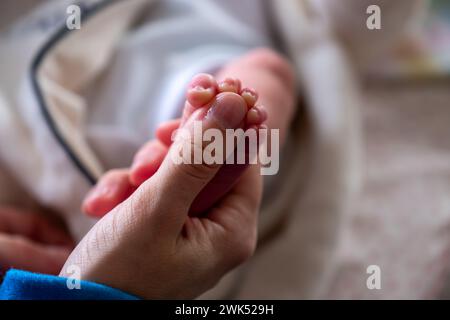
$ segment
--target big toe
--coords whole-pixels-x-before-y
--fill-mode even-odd
[[[191,105],[193,107],[197,108],[202,106],[206,104],[211,101],[217,92],[217,83],[214,77],[208,74],[203,73],[195,76],[191,81],[188,87],[187,94],[187,100]]]

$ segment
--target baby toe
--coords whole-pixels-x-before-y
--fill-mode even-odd
[[[191,81],[188,87],[187,94],[187,101],[194,107],[200,107],[206,104],[213,99],[217,92],[217,83],[215,79],[212,75],[202,73],[195,76]]]
[[[263,122],[267,120],[267,112],[264,107],[260,106],[256,107],[254,107],[249,110],[247,114],[246,119],[247,126],[258,125],[263,123]]]
[[[226,79],[218,84],[219,93],[220,92],[227,92],[238,93],[240,92],[241,84],[240,80],[237,79],[227,78]]]
[[[240,94],[246,102],[249,108],[253,107],[256,103],[258,99],[258,95],[256,91],[253,89],[249,88],[245,88],[241,90]]]

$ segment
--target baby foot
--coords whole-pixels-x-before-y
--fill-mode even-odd
[[[193,78],[188,87],[187,94],[187,98],[181,119],[165,124],[157,130],[156,134],[157,138],[167,146],[166,153],[171,143],[171,135],[177,126],[183,127],[194,112],[199,109],[203,109],[207,111],[214,103],[218,99],[226,95],[238,95],[246,104],[248,109],[245,119],[241,125],[241,129],[258,129],[267,118],[267,114],[263,107],[256,107],[258,96],[254,90],[247,88],[242,88],[240,80],[228,78],[218,83],[213,76],[206,74],[199,74]],[[233,187],[235,183],[246,168],[247,164],[227,164],[222,166],[216,175],[207,185],[197,197],[193,203],[190,211],[191,215],[198,215],[210,208]],[[130,172],[131,181],[134,185],[138,186],[153,175],[164,157],[160,156],[165,152],[161,149],[153,150],[143,148],[137,155]]]
[[[263,107],[255,107],[258,97],[257,93],[253,90],[248,88],[241,88],[241,84],[240,80],[228,78],[221,82],[217,83],[215,79],[210,75],[204,74],[200,74],[193,79],[188,90],[186,104],[181,122],[182,124],[186,122],[194,111],[205,106],[209,106],[222,95],[233,94],[238,94],[246,104],[248,109],[245,119],[241,126],[243,130],[254,129],[259,129],[268,116]],[[191,206],[190,211],[190,215],[198,215],[203,213],[209,209],[227,193],[230,191],[246,168],[248,164],[237,164],[235,160],[234,164],[226,164],[222,166],[216,175],[205,187],[196,198]],[[236,161],[237,155],[234,156]]]
[[[240,80],[228,78],[218,83],[217,82],[214,77],[208,74],[199,74],[193,78],[188,88],[187,95],[187,99],[183,113],[182,119],[180,125],[182,126],[196,109],[206,106],[212,103],[218,94],[230,93],[239,94],[246,103],[249,109],[244,127],[246,126],[260,124],[266,120],[267,114],[263,108],[255,106],[258,98],[258,94],[253,89],[247,88],[242,89]]]
[[[242,88],[239,80],[229,78],[219,83],[209,74],[199,74],[192,79],[187,91],[187,98],[181,119],[170,121],[161,125],[156,132],[157,139],[151,141],[142,147],[135,156],[131,168],[120,172],[120,187],[109,186],[118,179],[112,179],[109,173],[102,178],[83,203],[83,210],[93,216],[102,216],[127,198],[130,194],[129,190],[133,190],[153,175],[157,170],[165,157],[172,142],[172,134],[178,127],[183,127],[195,111],[201,109],[206,113],[217,99],[221,99],[226,95],[233,95],[240,98],[247,106],[247,113],[240,127],[245,130],[263,128],[262,123],[266,120],[267,114],[263,107],[256,106],[258,95],[254,90],[247,88]],[[213,179],[207,184],[194,201],[190,211],[190,215],[198,215],[206,211],[210,208],[233,187],[235,183],[246,168],[247,164],[224,164]],[[104,190],[108,191],[107,195]]]
[[[247,114],[246,121],[243,125],[244,129],[259,125],[266,120],[267,114],[263,108],[255,106],[258,96],[254,90],[247,88],[241,89],[241,84],[239,80],[229,78],[219,83],[210,74],[199,74],[193,78],[188,87],[186,96],[187,98],[181,119],[173,120],[163,124],[156,130],[156,136],[160,143],[151,141],[138,152],[135,157],[130,172],[130,180],[133,185],[137,187],[152,176],[158,168],[166,154],[172,142],[172,135],[173,131],[183,126],[190,117],[194,111],[206,106],[211,105],[216,97],[221,94],[230,93],[240,94],[241,98],[245,101],[249,109]]]

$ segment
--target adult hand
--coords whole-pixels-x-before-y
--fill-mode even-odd
[[[124,201],[103,217],[90,231],[72,253],[61,272],[61,276],[70,276],[74,266],[79,266],[82,280],[89,280],[115,287],[144,298],[194,298],[211,287],[228,271],[244,261],[253,253],[256,242],[257,219],[262,190],[262,184],[258,166],[253,165],[249,167],[229,194],[203,217],[189,217],[188,212],[195,197],[214,176],[221,165],[191,164],[176,164],[172,158],[184,150],[206,147],[202,145],[196,145],[192,148],[182,148],[187,144],[191,144],[193,139],[177,139],[171,147],[159,170]],[[216,128],[223,132],[228,128],[237,128],[245,117],[247,110],[246,104],[237,94],[224,94],[209,111],[199,109],[191,116],[191,120],[202,120],[203,129]],[[184,127],[193,135],[193,124],[190,120]]]
[[[58,274],[60,270],[73,248],[73,243],[69,235],[61,228],[51,223],[44,215],[10,207],[0,207],[0,270],[4,271],[12,267],[40,273]]]

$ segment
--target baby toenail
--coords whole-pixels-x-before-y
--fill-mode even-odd
[[[228,78],[226,79],[220,83],[219,84],[219,88],[221,92],[232,92],[237,93],[239,90],[239,81],[235,79]]]
[[[259,113],[256,109],[252,108],[252,109],[248,111],[246,121],[250,124],[254,124],[258,123],[260,118]]]
[[[213,77],[211,75],[207,74],[199,74],[195,76],[194,76],[189,85],[189,89],[194,89],[192,88],[200,87],[204,89],[206,89],[214,87],[215,83],[215,81]]]
[[[207,90],[207,89],[202,86],[198,85],[197,85],[189,90],[197,92],[203,92]]]
[[[252,107],[256,102],[258,98],[258,96],[255,90],[248,88],[246,88],[241,91],[241,95],[248,105]]]

